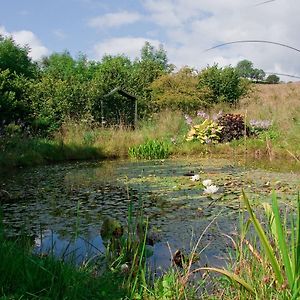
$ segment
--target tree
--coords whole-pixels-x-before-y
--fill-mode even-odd
[[[54,53],[47,57],[42,60],[41,65],[43,72],[48,75],[64,80],[74,77],[82,81],[89,80],[93,77],[93,70],[94,64],[89,62],[88,62],[87,58],[83,55],[79,55],[77,59],[74,59],[68,51],[65,51],[61,53]]]
[[[271,74],[266,78],[266,82],[270,84],[278,84],[280,80],[280,79],[277,75],[273,74]]]
[[[259,81],[263,81],[265,77],[265,74],[264,70],[255,68],[254,69],[253,64],[251,61],[247,60],[242,60],[236,65],[236,69],[240,77],[246,78],[251,80],[255,80],[257,82]]]
[[[157,49],[147,41],[141,50],[141,61],[151,61],[159,65],[163,71],[168,72],[172,71],[173,70],[173,66],[172,65],[168,63],[168,59],[166,51],[164,49],[162,44],[159,45],[158,49]]]
[[[263,81],[265,77],[266,74],[265,73],[262,69],[253,69],[251,75],[251,79],[257,81],[255,82]]]
[[[31,59],[28,54],[30,50],[29,47],[22,47],[16,44],[12,38],[5,38],[0,35],[0,72],[8,69],[11,73],[15,73],[18,75],[23,75],[27,78],[32,78],[36,77],[38,69],[36,63],[33,63]]]
[[[0,121],[1,119],[0,127],[8,124],[13,122],[16,123],[27,123],[31,121],[32,113],[32,107],[30,97],[31,92],[30,88],[31,84],[31,80],[27,79],[25,76],[10,72],[11,70],[7,69],[0,72]]]
[[[236,68],[237,71],[240,77],[246,78],[250,79],[252,77],[253,69],[253,63],[250,61],[245,59],[237,63]]]
[[[151,84],[152,96],[154,104],[158,110],[166,108],[170,108],[175,110],[179,109],[187,113],[193,113],[197,110],[207,106],[207,99],[211,99],[211,93],[210,89],[198,89],[198,74],[195,70],[188,67],[184,67],[175,73],[165,74],[158,78]]]
[[[247,85],[244,80],[240,78],[239,74],[235,68],[229,66],[224,68],[219,68],[217,64],[206,68],[199,73],[198,82],[198,88],[203,89],[203,88],[211,90],[212,96],[210,100],[211,104],[216,103],[222,102],[226,102],[230,104],[236,104],[241,96],[247,92]]]

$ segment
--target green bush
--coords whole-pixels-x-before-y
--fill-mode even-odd
[[[197,87],[198,83],[198,77],[197,72],[193,69],[186,67],[184,67],[177,72],[163,75],[157,78],[151,85],[151,94],[155,109],[158,111],[168,108],[174,110],[180,110],[186,113],[192,113],[197,110],[207,106],[212,96],[212,91],[208,88],[202,88],[200,89]]]
[[[198,88],[202,89],[206,89],[208,88],[212,91],[211,104],[217,103],[224,102],[231,104],[236,104],[241,96],[245,95],[248,90],[248,86],[247,81],[241,78],[235,68],[231,67],[219,68],[216,63],[214,66],[208,67],[200,72],[198,79]]]
[[[138,146],[129,148],[128,154],[130,158],[141,159],[162,159],[167,158],[170,154],[170,145],[167,143],[163,141],[153,140],[149,140],[143,144],[139,145]]]

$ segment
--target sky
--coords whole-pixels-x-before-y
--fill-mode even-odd
[[[140,51],[146,40],[156,47],[161,43],[167,52],[170,63],[174,64],[178,69],[186,65],[198,69],[217,63],[221,66],[230,65],[235,66],[238,61],[245,59],[251,60],[256,68],[261,68],[267,72],[275,72],[300,76],[300,52],[276,45],[259,43],[250,43],[232,44],[206,51],[210,48],[223,43],[242,40],[264,40],[286,44],[300,50],[300,0],[139,0],[43,0],[0,0],[0,34],[6,36],[12,36],[19,45],[27,45],[31,48],[30,55],[35,61],[54,52],[62,52],[67,49],[75,58],[79,53],[85,54],[90,60],[101,60],[104,54],[124,54],[133,59],[139,56]],[[280,77],[284,80],[293,80],[287,77]]]

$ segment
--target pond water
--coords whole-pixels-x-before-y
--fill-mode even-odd
[[[225,235],[231,235],[238,231],[241,208],[240,194],[243,188],[255,204],[270,200],[270,194],[274,189],[286,205],[293,206],[300,186],[300,174],[293,172],[275,172],[243,166],[238,163],[220,159],[191,159],[189,160],[171,160],[143,162],[115,161],[64,164],[26,169],[11,173],[1,178],[0,190],[8,192],[2,195],[2,205],[4,230],[9,237],[22,233],[31,236],[35,251],[40,252],[52,251],[54,255],[74,259],[79,263],[105,252],[105,246],[100,234],[102,224],[105,217],[112,217],[125,224],[127,219],[129,202],[132,201],[138,210],[138,204],[142,200],[145,215],[149,218],[150,230],[155,236],[155,242],[152,249],[154,254],[150,259],[151,265],[158,269],[166,269],[171,263],[171,253],[181,248],[188,252],[194,245],[205,230],[197,251],[203,250],[200,257],[200,265],[222,266],[232,244]],[[201,181],[209,178],[219,188],[218,192],[210,196],[204,195]],[[192,181],[189,175],[200,174],[200,181]]]

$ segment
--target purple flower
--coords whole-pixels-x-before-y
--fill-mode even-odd
[[[223,111],[220,110],[218,113],[213,115],[212,119],[215,121],[216,121],[223,115]]]
[[[259,129],[265,130],[270,129],[268,128],[272,125],[272,121],[268,120],[256,120],[252,119],[254,120],[250,120],[249,124],[254,128]]]
[[[193,121],[192,122],[192,118],[188,115],[184,115],[184,117],[186,121],[187,124],[190,125],[191,125]]]
[[[198,111],[197,113],[197,117],[198,116],[204,119],[209,119],[209,115],[203,111]]]

